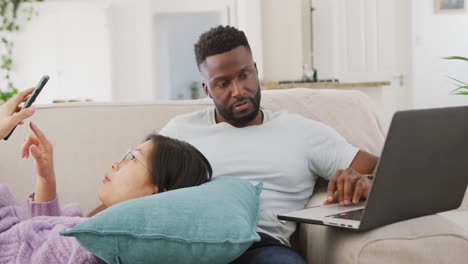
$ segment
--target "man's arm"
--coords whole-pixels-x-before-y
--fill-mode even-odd
[[[355,157],[350,165],[350,167],[361,174],[373,174],[377,166],[376,166],[378,162],[378,157],[375,156],[365,151],[361,150],[359,150]]]
[[[367,198],[371,187],[371,181],[362,175],[365,174],[372,174],[375,170],[379,158],[363,150],[359,150],[355,157],[350,165],[350,167],[344,170],[338,170],[336,174],[330,179],[328,186],[328,197],[324,204],[330,204],[338,202],[342,205],[349,205],[352,203],[358,203],[361,198]]]

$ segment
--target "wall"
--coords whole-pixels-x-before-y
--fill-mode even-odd
[[[468,104],[468,97],[448,95],[455,87],[452,81],[447,77],[450,76],[468,82],[468,62],[461,62],[444,60],[443,57],[454,55],[458,55],[468,57],[468,34],[466,34],[468,27],[468,12],[445,14],[435,14],[433,8],[432,1],[412,0],[412,7],[413,41],[412,39],[413,57],[413,79],[414,93],[413,95],[415,108],[424,108],[446,106],[464,105]]]
[[[410,80],[411,58],[411,2],[406,0],[361,0],[351,1],[329,0],[312,0],[315,10],[313,15],[314,45],[314,60],[318,73],[319,79],[338,79],[343,82],[389,81],[391,84],[378,89],[378,93],[371,88],[362,89],[370,96],[382,111],[381,115],[387,124],[396,110],[411,108],[411,84]],[[400,75],[404,81],[400,82]]]
[[[337,71],[336,73],[337,63],[336,52],[338,49],[335,39],[335,35],[337,24],[333,21],[336,21],[336,5],[334,1],[326,0],[313,0],[312,6],[315,10],[312,15],[313,19],[313,33],[314,37],[313,41],[314,57],[314,65],[318,72],[317,72],[319,79],[334,79],[338,78]]]
[[[237,0],[237,17],[238,15],[237,25],[240,30],[244,31],[248,39],[253,55],[254,60],[256,63],[259,74],[259,79],[264,79],[264,73],[263,44],[262,27],[262,0]]]
[[[166,77],[162,79],[158,74],[165,71],[161,67],[157,52],[155,52],[155,44],[159,43],[158,35],[153,26],[155,13],[180,13],[221,12],[223,24],[229,23],[236,25],[237,21],[235,0],[206,0],[202,1],[182,0],[173,1],[163,0],[141,0],[137,2],[132,0],[112,0],[110,11],[112,66],[113,100],[120,101],[145,101],[159,99],[168,99],[170,95],[165,87],[159,86],[163,83],[170,84]],[[195,60],[188,62],[195,64]],[[163,76],[169,77],[169,73]]]
[[[263,72],[265,81],[274,80],[274,81],[283,80],[297,80],[302,78],[302,66],[304,61],[303,54],[302,24],[303,20],[302,15],[303,0],[290,0],[286,1],[276,0],[262,0],[262,22],[263,36],[263,64],[264,68]]]
[[[89,0],[77,1],[56,1],[51,0],[33,5],[39,16],[33,16],[32,22],[24,23],[15,38],[14,58],[15,62],[13,76],[14,83],[20,90],[37,84],[42,75],[47,74],[51,77],[49,82],[37,100],[38,103],[49,103],[55,99],[84,99],[91,98],[97,101],[111,101],[109,40],[108,27],[106,16],[107,8],[107,1],[93,1]]]
[[[157,97],[157,92],[153,49],[152,14],[160,10],[168,12],[173,8],[196,11],[205,10],[207,6],[215,6],[215,0],[206,1],[206,7],[190,0],[167,1],[163,0],[139,0],[138,5],[132,0],[50,0],[36,5],[40,15],[25,25],[16,38],[15,59],[18,64],[13,77],[19,88],[34,86],[43,74],[49,74],[51,79],[45,90],[38,99],[38,103],[47,103],[54,99],[81,99],[92,98],[97,101],[109,101],[152,100]],[[403,10],[410,12],[412,26],[410,48],[403,56],[412,59],[413,80],[407,81],[405,89],[397,92],[397,108],[416,108],[466,104],[468,97],[448,95],[455,87],[448,76],[468,81],[466,75],[468,63],[442,60],[443,56],[458,55],[468,56],[468,35],[464,34],[468,25],[468,12],[457,14],[434,14],[432,1],[412,0]],[[297,79],[301,77],[304,58],[304,42],[301,12],[304,0],[281,1],[277,0],[224,0],[224,4],[217,4],[216,9],[231,3],[230,17],[237,13],[237,20],[231,17],[238,27],[245,31],[251,43],[260,74],[266,80]],[[323,17],[334,21],[336,0],[313,0],[317,10],[314,17],[315,50],[315,61],[319,70],[319,78],[337,78],[335,53],[331,52],[336,48],[336,37],[332,33],[336,25],[324,23]],[[411,26],[402,29],[411,30]]]
[[[250,43],[259,72],[260,79],[299,79],[302,74],[303,55],[302,22],[301,9],[305,0],[282,1],[248,0],[206,0],[202,1],[182,0],[173,1],[161,0],[139,0],[137,5],[133,0],[50,0],[36,5],[40,15],[32,20],[17,37],[16,58],[19,67],[13,77],[19,87],[27,87],[35,85],[42,74],[49,74],[51,79],[47,87],[38,99],[39,103],[47,103],[54,99],[83,99],[90,98],[96,101],[144,101],[169,98],[167,94],[162,88],[157,75],[158,66],[155,58],[154,45],[157,40],[153,25],[154,13],[221,11],[224,24],[229,20],[231,24],[245,31]],[[268,65],[267,76],[264,76],[264,64]]]
[[[195,13],[163,13],[155,14],[153,27],[154,33],[154,38],[153,47],[155,51],[155,55],[154,62],[156,67],[154,74],[158,77],[155,88],[158,92],[158,99],[165,100],[185,100],[192,99],[191,84],[194,82],[200,83],[200,74],[196,62],[194,51],[194,44],[202,33],[212,27],[219,25],[221,22],[220,14],[216,12],[199,12]],[[198,98],[205,97],[203,90],[198,84]]]
[[[115,101],[151,101],[156,95],[157,91],[150,88],[154,86],[153,65],[152,34],[151,0],[139,0],[137,5],[135,1],[125,0],[113,0],[110,5],[109,18],[111,40],[110,47],[111,52],[112,86],[112,99]]]

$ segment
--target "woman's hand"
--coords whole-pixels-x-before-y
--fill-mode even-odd
[[[23,124],[23,120],[30,117],[34,114],[35,110],[33,108],[21,109],[19,106],[20,103],[26,101],[26,100],[33,90],[33,88],[29,88],[21,92],[10,99],[0,106],[0,139],[3,139],[15,126],[19,124]]]
[[[30,154],[31,154],[35,161],[37,177],[34,200],[38,202],[46,202],[54,199],[56,195],[56,187],[55,174],[53,162],[53,144],[48,140],[44,134],[32,121],[29,125],[32,131],[32,132],[26,139],[22,147],[21,154],[22,158],[29,158]]]

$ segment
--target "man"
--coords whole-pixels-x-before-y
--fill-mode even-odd
[[[295,223],[277,220],[277,214],[303,208],[312,193],[315,182],[319,176],[329,180],[328,199],[323,203],[328,204],[338,202],[343,205],[356,203],[362,198],[367,198],[371,184],[362,174],[372,172],[377,162],[377,158],[349,144],[333,129],[321,123],[307,119],[298,115],[272,112],[260,109],[261,93],[257,69],[247,40],[243,32],[228,26],[219,26],[201,35],[195,49],[197,64],[201,74],[202,85],[205,92],[213,101],[216,107],[174,118],[162,129],[161,134],[185,140],[196,146],[209,160],[213,167],[214,177],[224,175],[245,178],[253,183],[264,182],[264,187],[261,197],[260,217],[257,230],[263,240],[255,243],[239,258],[232,263],[304,263],[300,256],[289,247],[289,238],[295,230]]]

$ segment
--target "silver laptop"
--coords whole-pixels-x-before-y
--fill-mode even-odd
[[[370,193],[367,201],[351,206],[341,206],[337,204],[315,207],[278,215],[278,219],[298,222],[334,226],[353,229],[366,230],[409,219],[455,209],[461,205],[468,182],[468,106],[456,107],[402,111],[396,113],[393,117]]]

